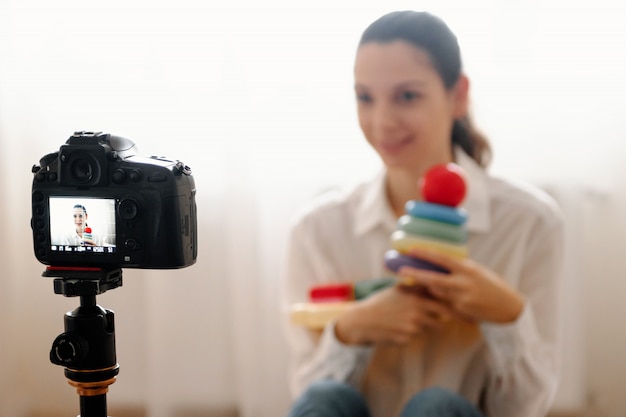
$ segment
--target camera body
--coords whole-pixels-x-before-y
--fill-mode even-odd
[[[197,256],[197,224],[194,181],[190,168],[181,162],[159,157],[137,157],[134,143],[128,139],[99,132],[75,132],[58,151],[45,156],[33,168],[31,223],[35,256],[41,263],[53,266],[164,269],[182,268],[194,264]]]

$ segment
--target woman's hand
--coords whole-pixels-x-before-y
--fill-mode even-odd
[[[434,299],[418,287],[410,287],[395,285],[375,293],[367,298],[352,305],[338,318],[335,327],[336,337],[345,344],[376,344],[380,343],[393,344],[403,344],[408,342],[415,336],[421,334],[426,330],[440,326],[453,314],[447,306],[440,301]]]
[[[504,324],[515,321],[522,312],[525,301],[522,295],[516,290],[508,285],[505,280],[492,271],[470,259],[458,260],[433,251],[420,249],[413,251],[411,255],[446,268],[451,273],[447,274],[405,267],[399,271],[399,275],[406,281],[425,288],[437,299],[445,303],[456,313],[470,320],[491,322]]]

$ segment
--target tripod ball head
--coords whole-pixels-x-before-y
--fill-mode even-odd
[[[115,377],[119,371],[119,367],[117,363],[115,349],[115,336],[114,313],[95,304],[95,297],[81,297],[82,302],[80,306],[66,314],[64,318],[65,324],[65,332],[61,334],[54,340],[50,353],[50,359],[53,364],[64,366],[66,377],[71,380],[78,382],[93,382],[105,380]]]

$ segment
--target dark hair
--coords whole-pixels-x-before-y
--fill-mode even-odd
[[[443,20],[427,12],[405,11],[397,11],[385,15],[376,20],[363,32],[359,46],[372,42],[386,43],[398,40],[403,40],[424,51],[428,54],[433,66],[440,76],[446,88],[450,89],[454,87],[458,81],[462,71],[462,65],[459,45],[456,37]],[[483,167],[487,166],[491,157],[491,148],[486,138],[476,130],[471,121],[469,115],[454,121],[452,131],[451,144],[458,145],[471,157]]]
[[[80,209],[86,213],[87,213],[87,211],[85,207],[86,206],[84,206],[80,204],[75,204],[73,207],[73,209]]]

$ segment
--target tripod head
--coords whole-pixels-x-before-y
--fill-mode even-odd
[[[51,363],[65,367],[65,375],[68,379],[69,384],[75,387],[80,397],[81,417],[107,417],[106,396],[108,386],[115,382],[115,378],[119,371],[115,349],[115,336],[114,313],[96,304],[96,296],[122,285],[122,268],[47,267],[42,276],[54,278],[54,292],[69,297],[80,297],[80,306],[72,311],[66,313],[64,319],[65,331],[54,340],[50,353]]]

